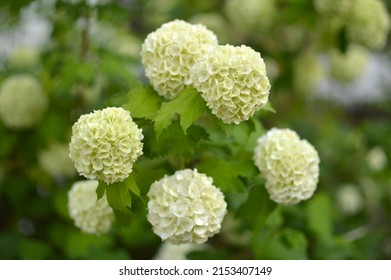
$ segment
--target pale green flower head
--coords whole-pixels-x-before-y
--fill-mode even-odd
[[[76,174],[76,170],[73,163],[69,157],[69,147],[67,144],[55,143],[51,143],[47,148],[39,153],[38,157],[40,165],[50,176],[55,177],[70,177]]]
[[[106,233],[110,230],[115,218],[113,210],[108,203],[105,195],[98,200],[96,192],[98,185],[98,181],[92,180],[87,180],[83,181],[79,181],[74,183],[68,193],[68,209],[70,217],[74,222],[75,226],[85,233],[92,234],[101,234]]]
[[[257,32],[266,30],[270,28],[274,22],[277,17],[277,9],[274,0],[227,0],[225,6],[226,15],[231,22],[238,28],[242,31],[246,32]]]
[[[193,85],[202,95],[211,111],[225,123],[233,123],[237,124],[250,118],[257,110],[261,109],[267,104],[269,95],[270,83],[266,73],[266,66],[260,54],[249,47],[243,45],[239,47],[228,45],[218,46],[209,52],[197,62],[192,72]]]
[[[305,52],[305,53],[298,55],[293,64],[293,85],[295,90],[300,94],[304,95],[313,93],[315,90],[317,85],[324,76],[324,70],[316,54],[312,52]]]
[[[356,79],[365,72],[366,67],[368,64],[369,58],[367,49],[357,45],[351,45],[345,53],[343,53],[338,50],[334,49],[331,54],[331,62],[330,67],[331,75],[338,80],[348,82],[352,81]]]
[[[352,7],[355,0],[315,0],[314,3],[315,10],[324,15],[329,16],[335,17],[336,16],[344,16],[349,12]]]
[[[195,170],[186,169],[178,171],[172,176],[166,176],[152,184],[148,193],[149,200],[148,205],[148,213],[147,217],[153,228],[154,233],[161,237],[162,241],[167,241],[174,244],[195,243],[200,244],[206,242],[208,238],[220,232],[222,222],[227,210],[227,205],[224,199],[224,195],[218,188],[213,185],[213,179]]]
[[[382,49],[385,45],[391,24],[390,17],[387,10],[382,1],[378,0],[355,0],[354,4],[350,13],[346,26],[347,37],[350,42],[359,44],[372,49]]]
[[[143,136],[142,131],[133,121],[129,112],[121,108],[110,107],[102,110],[97,110],[89,114],[82,115],[72,128],[72,136],[69,148],[71,158],[77,171],[86,178],[90,179],[103,181],[107,184],[111,184],[116,182],[120,182],[127,178],[132,171],[133,164],[142,153],[143,143],[142,144]]]
[[[199,57],[204,55],[210,48],[218,44],[216,35],[202,24],[191,24],[181,20],[175,20],[164,24],[155,31],[149,34],[142,45],[141,56],[146,75],[154,89],[158,92],[159,95],[163,96],[167,99],[173,99],[187,86],[191,84],[190,71]]]
[[[2,84],[0,90],[0,118],[3,122],[5,126],[11,129],[20,130],[32,128],[36,126],[42,119],[48,105],[48,98],[37,79],[28,74],[22,74],[20,75],[13,75],[5,79]]]
[[[315,149],[308,141],[300,139],[296,132],[289,129],[280,129],[274,128],[258,139],[256,147],[254,151],[254,162],[266,180],[266,187],[271,199],[277,203],[287,205],[296,204],[311,197],[315,191],[317,187],[319,176],[319,165],[320,161],[318,153]]]

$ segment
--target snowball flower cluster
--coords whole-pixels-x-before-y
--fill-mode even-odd
[[[127,178],[132,171],[133,164],[142,153],[143,144],[142,142],[143,136],[142,131],[133,121],[129,112],[121,108],[111,107],[101,110],[97,110],[89,114],[82,115],[72,128],[72,136],[69,148],[70,152],[70,156],[79,174],[84,176],[89,179],[100,180],[108,184],[122,181]]]
[[[360,211],[364,206],[364,198],[358,186],[351,184],[346,184],[339,186],[336,192],[336,204],[343,214],[348,215],[353,215]]]
[[[348,82],[354,80],[363,74],[369,61],[368,52],[365,48],[355,45],[351,45],[345,54],[335,49],[331,54],[331,63],[330,67],[331,75],[335,78],[339,80]]]
[[[19,75],[12,75],[4,80],[0,89],[0,117],[6,127],[13,129],[19,130],[31,128],[37,125],[41,120],[45,112],[48,105],[48,98],[38,81],[32,76],[28,74],[21,74]]]
[[[145,71],[145,73],[154,89],[162,96],[168,99],[174,99],[187,85],[191,84],[190,71],[194,65],[197,59],[218,43],[216,35],[202,24],[191,24],[181,20],[175,20],[164,24],[154,32],[149,34],[142,45],[141,56]]]
[[[194,87],[201,93],[208,106],[216,116],[220,118],[225,123],[239,123],[249,119],[258,110],[262,108],[267,104],[270,86],[266,73],[266,66],[260,54],[249,47],[243,45],[239,47],[228,45],[220,46],[219,45],[199,59],[192,72],[192,79]]]
[[[148,193],[149,200],[148,205],[148,220],[151,224],[154,232],[164,240],[174,244],[195,243],[200,244],[206,242],[208,238],[214,235],[220,231],[222,221],[227,211],[227,205],[224,199],[224,195],[218,188],[213,185],[213,179],[195,170],[186,169],[177,171],[174,175],[165,177],[157,181],[152,184]]]
[[[313,146],[305,140],[301,140],[295,131],[288,129],[280,129],[274,128],[258,139],[254,154],[254,162],[266,180],[266,188],[272,200],[280,204],[290,205],[298,203],[311,197],[316,189],[319,176],[319,164],[320,160],[317,152]]]
[[[390,17],[384,4],[381,0],[355,0],[346,25],[346,30],[349,41],[360,44],[371,49],[379,49],[383,48],[386,42],[387,36],[390,30]]]
[[[83,181],[79,181],[74,183],[68,193],[68,208],[69,214],[73,221],[76,227],[80,228],[83,232],[91,234],[100,234],[108,232],[110,230],[115,217],[112,209],[108,203],[105,195],[98,200],[97,197],[96,190],[98,186],[98,181],[92,180],[87,180]]]
[[[40,165],[50,176],[55,177],[70,177],[75,175],[76,171],[74,166],[69,156],[69,149],[68,145],[64,144],[56,143],[52,143],[44,150],[40,152],[38,156]]]
[[[274,1],[266,0],[228,0],[225,5],[225,9],[227,16],[232,22],[234,25],[244,32],[266,30],[271,26],[274,21],[276,17],[277,11]]]
[[[345,15],[348,13],[352,6],[355,0],[315,0],[314,2],[314,6],[317,11],[323,14],[325,14],[329,16],[334,16]]]

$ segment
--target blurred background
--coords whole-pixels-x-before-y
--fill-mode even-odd
[[[140,259],[163,258],[224,259],[391,259],[391,53],[389,35],[391,2],[370,0],[224,0],[197,1],[188,0],[1,0],[0,5],[0,86],[9,78],[22,75],[32,77],[38,82],[47,99],[41,107],[37,123],[27,128],[15,128],[4,119],[0,119],[0,259]],[[109,234],[99,236],[84,234],[74,226],[67,209],[67,192],[75,181],[80,180],[68,156],[68,145],[73,124],[81,114],[109,106],[119,106],[126,101],[126,93],[141,81],[146,83],[139,53],[144,38],[164,23],[175,19],[204,24],[217,35],[220,44],[247,45],[260,52],[266,64],[268,76],[271,82],[270,101],[276,112],[260,115],[265,130],[275,127],[294,129],[317,148],[321,159],[320,182],[313,198],[296,206],[278,207],[266,218],[265,229],[254,230],[252,225],[259,217],[249,214],[253,222],[228,213],[221,233],[202,246],[189,246],[173,251],[155,235],[145,217],[146,204],[136,204],[132,217],[120,217]],[[35,99],[27,96],[17,101],[33,104]],[[2,111],[15,110],[12,104]]]

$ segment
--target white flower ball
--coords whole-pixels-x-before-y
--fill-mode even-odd
[[[254,162],[266,180],[266,187],[271,199],[277,203],[287,205],[296,204],[311,197],[316,189],[319,177],[319,165],[320,161],[318,153],[312,145],[305,140],[301,140],[295,131],[288,129],[281,129],[273,128],[263,136],[259,138],[254,153]]]
[[[346,29],[348,40],[354,43],[360,44],[371,49],[380,49],[384,47],[389,33],[391,24],[388,12],[383,2],[379,0],[355,0],[346,25]]]
[[[122,181],[127,178],[132,171],[133,164],[142,153],[143,144],[142,142],[143,136],[142,131],[133,121],[129,112],[121,108],[110,107],[102,110],[97,110],[89,114],[82,115],[72,128],[72,136],[69,148],[70,150],[70,156],[79,174],[89,179],[100,180],[108,184]]]
[[[93,234],[99,234],[106,233],[110,230],[115,217],[112,209],[108,203],[105,195],[98,200],[97,197],[96,190],[98,186],[98,181],[92,180],[88,180],[84,181],[79,181],[74,183],[68,193],[68,208],[70,216],[74,222],[75,226],[82,230],[84,233]]]
[[[5,126],[11,129],[19,130],[28,129],[36,126],[42,119],[48,105],[48,98],[38,81],[32,76],[28,74],[23,74],[19,75],[12,75],[4,80],[0,89],[0,116]]]
[[[225,9],[228,19],[232,21],[232,23],[242,31],[246,32],[250,32],[255,31],[257,32],[266,30],[271,27],[275,20],[277,15],[277,9],[273,0],[227,0],[225,5]]]
[[[266,73],[266,66],[260,54],[249,47],[243,45],[239,47],[228,45],[223,46],[218,46],[209,52],[196,63],[192,72],[192,78],[194,87],[201,93],[212,113],[218,117],[225,123],[233,123],[237,124],[250,118],[258,110],[262,108],[267,104],[269,95],[270,83]]]
[[[167,99],[173,99],[187,86],[191,84],[190,71],[198,57],[202,56],[212,47],[218,44],[216,35],[202,24],[191,24],[181,20],[175,20],[164,24],[155,31],[149,34],[142,45],[141,56],[146,75],[154,88],[159,94]]]
[[[166,176],[152,184],[148,193],[149,200],[148,205],[148,220],[151,224],[155,233],[163,240],[174,244],[195,243],[200,244],[206,242],[208,238],[216,234],[220,231],[222,222],[227,210],[227,205],[224,199],[224,195],[218,188],[213,185],[213,179],[195,170],[186,169],[178,171],[173,176]]]
[[[40,165],[47,173],[53,177],[70,177],[76,174],[76,170],[69,156],[69,146],[65,144],[56,143],[52,143],[44,150],[39,153],[38,157]]]
[[[348,82],[355,80],[363,74],[369,61],[368,51],[364,48],[360,46],[356,45],[351,45],[346,53],[342,53],[338,50],[333,50],[331,54],[331,62],[330,67],[331,75],[338,80]]]

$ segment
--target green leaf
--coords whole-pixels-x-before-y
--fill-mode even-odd
[[[99,181],[98,188],[97,186],[96,192],[98,200],[105,194],[106,189],[108,186],[107,184],[102,181]]]
[[[124,183],[129,189],[133,193],[140,198],[142,198],[140,192],[139,188],[136,182],[134,173],[131,173],[124,181]]]
[[[333,236],[333,206],[331,202],[329,197],[325,194],[321,193],[317,193],[316,195],[309,200],[306,208],[308,217],[308,228],[318,237],[320,241],[327,243],[332,242]]]
[[[247,200],[240,206],[237,213],[237,217],[243,219],[246,224],[252,231],[257,232],[261,230],[270,214],[272,213],[276,206],[274,202],[270,200],[267,192],[263,185],[255,185],[249,189],[248,196]]]
[[[200,140],[209,138],[205,130],[201,127],[193,125],[188,130],[187,134],[186,136],[178,121],[175,121],[168,129],[164,130],[157,141],[157,137],[151,137],[149,144],[151,146],[151,150],[152,154],[157,155],[165,156],[166,155],[173,154],[177,156],[181,156],[187,158],[189,158],[193,156]]]
[[[229,160],[218,158],[209,158],[204,160],[198,168],[200,172],[202,172],[212,177],[214,180],[215,185],[222,189],[224,191],[234,191],[239,192],[245,190],[245,184],[237,177],[241,176],[244,177],[248,177],[252,176],[256,174],[256,170],[252,162],[253,161],[243,160],[239,161],[233,160]]]
[[[128,98],[129,102],[123,105],[124,109],[128,110],[133,118],[144,118],[152,120],[155,116],[157,112],[160,108],[160,104],[165,100],[157,94],[149,84],[145,89],[142,85],[140,85],[130,90],[128,94]]]
[[[270,102],[268,102],[265,107],[262,108],[262,110],[267,111],[273,113],[277,113],[277,112],[272,106]]]
[[[189,88],[181,92],[174,100],[167,102],[163,103],[160,109],[153,120],[156,133],[157,137],[160,137],[161,133],[171,125],[174,116],[177,114],[180,116],[180,124],[185,134],[186,134],[188,128],[205,112],[206,108],[206,104],[199,92],[198,92],[193,88]]]
[[[109,205],[114,209],[123,212],[127,212],[130,210],[131,206],[131,196],[129,191],[131,187],[123,182],[118,182],[120,183],[114,183],[107,186],[106,190],[106,194]]]

